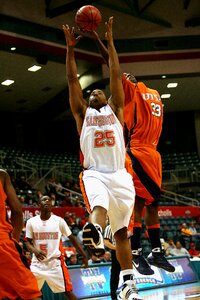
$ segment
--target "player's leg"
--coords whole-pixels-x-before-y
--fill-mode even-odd
[[[89,223],[84,226],[83,231],[83,243],[87,248],[90,254],[97,256],[102,256],[105,252],[103,239],[102,232],[106,225],[107,216],[107,212],[109,204],[109,198],[107,186],[104,181],[109,181],[109,174],[108,176],[98,173],[100,172],[85,171],[80,176],[80,185],[82,194],[83,194],[86,205],[90,214]]]
[[[133,278],[132,256],[130,242],[128,238],[127,230],[132,213],[135,199],[135,191],[133,186],[132,177],[125,171],[120,171],[115,175],[114,179],[114,183],[112,189],[110,187],[110,202],[109,206],[108,213],[110,224],[116,243],[116,256],[121,268],[121,274],[124,282],[122,286],[121,290],[119,294],[119,299],[142,299],[138,294]]]
[[[146,226],[148,231],[149,238],[151,243],[152,251],[150,255],[149,255],[147,259],[150,264],[163,269],[169,272],[174,272],[175,270],[174,266],[173,266],[168,262],[163,253],[161,244],[160,239],[160,224],[158,214],[158,203],[159,202],[155,201],[151,204],[146,206],[145,219]]]
[[[131,242],[132,256],[133,264],[139,273],[146,275],[152,275],[154,272],[150,267],[149,265],[143,256],[142,248],[141,244],[142,224],[142,213],[145,203],[145,199],[144,199],[140,197],[136,196],[135,201],[134,212],[133,216],[134,220],[133,230],[133,234],[130,238]]]
[[[119,295],[119,299],[133,299],[137,300],[142,299],[138,294],[138,293],[133,280],[132,279],[133,272],[132,261],[132,257],[130,243],[127,237],[127,228],[125,227],[115,232],[114,237],[116,241],[116,256],[118,261],[119,261],[121,268],[121,275],[122,273],[124,283],[121,291]]]

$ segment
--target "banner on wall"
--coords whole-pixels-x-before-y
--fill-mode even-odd
[[[177,216],[184,217],[189,217],[187,216],[194,217],[200,214],[200,209],[196,207],[190,206],[160,206],[158,212],[160,218],[167,217],[179,217]],[[85,208],[73,207],[54,207],[52,210],[53,213],[63,218],[64,218],[66,212],[73,213],[78,217],[80,217],[80,218],[84,216],[86,212]],[[22,207],[23,211],[24,221],[26,221],[30,218],[39,214],[39,208],[37,207]],[[10,212],[8,209],[8,213],[10,217]]]
[[[66,212],[71,213],[75,213],[76,217],[80,217],[80,218],[84,216],[86,212],[87,211],[83,208],[75,207],[54,207],[52,210],[52,211],[54,214],[59,216],[63,218],[65,217],[65,214]],[[23,213],[24,221],[26,221],[30,218],[39,214],[40,213],[39,208],[33,207],[23,207]]]
[[[91,297],[105,296],[110,294],[110,270],[111,266],[107,263],[103,263],[101,264],[93,265],[87,269],[70,267],[69,268],[70,273],[73,285],[74,292],[78,299],[87,299]],[[145,290],[151,288],[155,288],[180,284],[195,282],[198,280],[196,275],[190,265],[189,257],[174,257],[169,259],[169,261],[175,268],[175,273],[170,273],[152,266],[155,273],[149,276],[139,274],[134,268],[134,279],[136,286],[139,290]],[[123,281],[120,278],[119,288]]]
[[[200,214],[200,209],[196,207],[192,206],[160,206],[158,210],[158,214],[160,218],[165,217],[194,217]]]

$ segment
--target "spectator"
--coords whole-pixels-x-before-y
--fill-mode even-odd
[[[32,258],[30,251],[25,250],[24,255],[26,258],[28,264],[30,267]]]
[[[167,242],[165,242],[164,247],[165,251],[165,255],[168,256],[170,255],[171,251],[175,249],[176,247],[174,243],[173,239],[169,238]]]
[[[190,237],[194,234],[192,232],[188,227],[186,223],[183,223],[182,226],[181,230],[181,234],[184,236]]]
[[[25,198],[23,195],[18,195],[18,198],[20,202],[22,205],[22,207],[27,206]]]
[[[74,191],[78,193],[81,193],[79,185],[79,183],[75,182],[72,188],[73,190]]]
[[[64,189],[63,195],[64,193],[64,197],[60,204],[61,207],[67,207],[65,206],[69,207],[72,207],[73,205],[71,202],[70,192],[65,190]]]
[[[189,249],[190,242],[192,242],[192,238],[193,234],[192,233],[189,229],[186,223],[184,223],[182,224],[181,233],[181,234],[182,239],[180,240],[184,242],[182,243],[185,248],[188,249]]]
[[[195,222],[193,221],[191,221],[189,229],[192,233],[194,236],[197,232],[195,225]]]
[[[52,206],[57,206],[57,194],[52,192],[49,194],[49,195],[52,201]]]
[[[103,263],[104,262],[111,262],[111,252],[110,251],[106,251],[101,259]]]
[[[191,257],[200,257],[200,253],[197,249],[196,251],[196,246],[194,242],[190,243],[190,249],[189,247],[188,251]]]
[[[102,262],[100,258],[94,255],[92,255],[90,259],[88,261],[88,265],[100,263]]]
[[[169,254],[172,256],[179,256],[186,255],[190,256],[190,255],[186,248],[183,247],[180,241],[176,241],[175,248],[173,249],[171,249]]]
[[[69,259],[67,263],[67,265],[72,265],[70,266],[74,265],[78,265],[79,263],[78,264],[78,259],[76,254],[72,254]]]
[[[22,175],[18,181],[17,180],[17,185],[19,189],[24,191],[31,190],[32,188],[30,184],[26,181],[25,176]]]

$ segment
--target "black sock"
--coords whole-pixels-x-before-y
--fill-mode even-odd
[[[160,252],[162,249],[160,239],[160,228],[148,228],[148,233],[151,244],[152,250],[155,248],[160,248]]]
[[[142,228],[140,227],[134,227],[133,230],[133,236],[131,236],[131,249],[134,250],[139,250],[137,249],[141,248],[141,234]]]

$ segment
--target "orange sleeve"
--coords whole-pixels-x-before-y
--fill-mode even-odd
[[[136,84],[133,83],[124,76],[126,75],[123,75],[122,80],[123,87],[125,96],[125,106],[130,102],[133,100],[133,93],[135,89]]]

